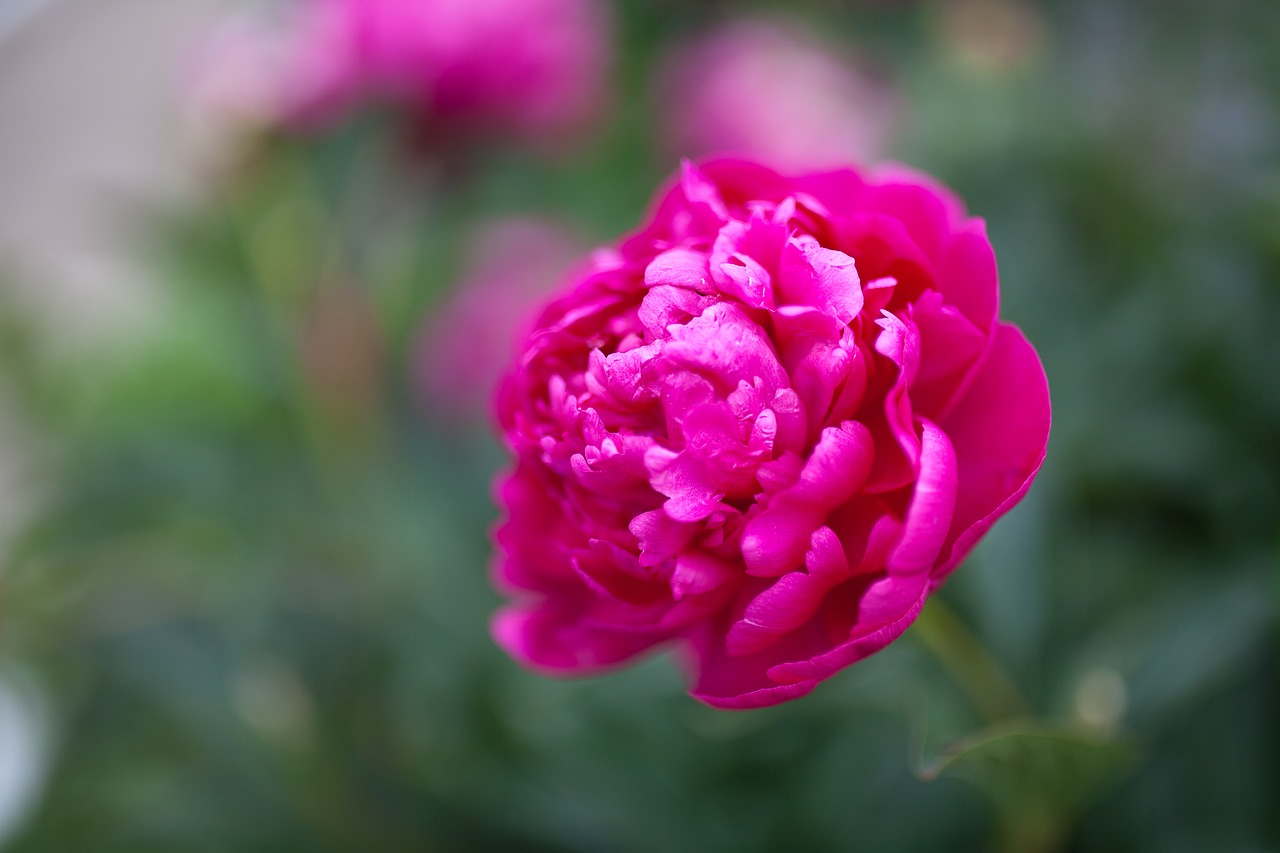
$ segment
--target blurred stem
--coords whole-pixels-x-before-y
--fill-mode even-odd
[[[929,599],[914,627],[913,634],[941,662],[987,722],[994,723],[1030,715],[1029,705],[1008,674],[985,647],[942,600],[935,596]]]
[[[1056,853],[1061,850],[1065,841],[1065,833],[1062,821],[1049,814],[1034,812],[1026,814],[1010,813],[1006,812],[1002,816],[1003,827],[998,840],[998,850],[1008,853]]]
[[[940,661],[989,725],[1030,716],[1030,706],[1007,672],[948,605],[934,596],[929,600],[915,624],[914,635]],[[1053,853],[1060,850],[1065,837],[1062,820],[1051,813],[1023,812],[1003,808],[997,803],[1001,828],[996,848],[1005,853]]]

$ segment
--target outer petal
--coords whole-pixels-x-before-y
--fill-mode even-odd
[[[964,205],[951,191],[927,176],[899,164],[891,164],[878,169],[862,203],[866,210],[886,214],[903,223],[915,242],[932,258],[939,258],[950,242],[951,234],[964,222]]]
[[[716,183],[726,204],[737,207],[751,201],[780,202],[792,192],[791,181],[769,168],[749,160],[726,158],[702,163],[701,172]]]
[[[955,305],[974,326],[985,333],[993,328],[996,322],[999,301],[997,268],[994,253],[986,233],[985,221],[975,218],[969,220],[953,237],[939,265],[939,288],[948,304]]]
[[[940,425],[953,442],[958,463],[957,509],[934,571],[935,585],[961,561],[996,519],[1010,509],[1027,491],[1044,458],[1051,424],[1051,410],[1047,380],[1036,351],[1016,327],[999,323],[990,352],[965,396]]]
[[[911,390],[913,409],[918,414],[935,418],[945,415],[952,401],[962,396],[990,344],[989,334],[979,330],[954,306],[944,304],[939,293],[929,290],[913,307],[911,317],[919,329],[921,344],[920,368]]]
[[[852,618],[848,613],[821,613],[768,648],[748,655],[731,656],[724,643],[733,617],[726,622],[717,621],[704,625],[691,636],[687,659],[695,674],[690,694],[711,706],[727,709],[748,709],[773,705],[805,695],[830,675],[880,650],[899,637],[917,617],[929,591],[927,575],[922,573],[909,581],[881,582],[880,590],[856,579],[826,598],[824,610],[847,609],[849,605],[867,597],[895,599],[892,608],[902,615],[890,622],[881,623],[861,633],[847,632],[844,639],[833,642],[829,622]]]
[[[879,651],[898,638],[917,617],[928,595],[929,586],[922,575],[912,579],[885,578],[861,596],[879,611],[892,611],[902,614],[889,622],[882,622],[864,633],[852,632],[848,640],[823,653],[799,662],[780,664],[768,670],[768,677],[781,683],[808,683],[826,678],[838,671]]]
[[[783,683],[770,678],[767,672],[779,660],[807,656],[820,648],[823,640],[814,620],[802,629],[789,633],[777,643],[765,650],[745,655],[731,655],[726,647],[726,638],[735,618],[742,611],[740,606],[737,614],[727,613],[698,627],[688,635],[688,646],[682,650],[685,665],[692,672],[690,692],[696,698],[712,706],[728,709],[745,709],[769,706],[803,696],[816,687],[818,681]],[[759,585],[743,593],[748,598],[763,589]]]
[[[520,460],[515,469],[495,484],[496,496],[507,509],[507,518],[494,528],[494,538],[500,549],[492,564],[491,574],[494,584],[503,592],[515,594],[522,590],[544,592],[573,584],[573,572],[565,553],[566,548],[585,546],[585,536],[565,518],[561,495],[553,488],[554,480],[541,464],[526,458]]]
[[[649,634],[610,630],[594,626],[584,619],[584,612],[567,596],[546,599],[540,606],[517,605],[500,610],[491,621],[491,632],[496,643],[514,658],[528,666],[550,675],[565,676],[580,676],[602,671],[633,657],[663,639]]]

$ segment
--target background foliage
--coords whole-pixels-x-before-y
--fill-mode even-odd
[[[908,107],[894,156],[941,177],[986,219],[1001,262],[1005,319],[1021,325],[1043,354],[1056,417],[1046,466],[1027,500],[996,529],[941,594],[1028,699],[1037,721],[978,735],[983,714],[930,652],[929,625],[790,705],[746,713],[715,712],[686,697],[678,668],[664,656],[603,679],[555,683],[521,671],[491,645],[485,621],[498,602],[486,583],[490,478],[503,459],[483,427],[418,402],[410,361],[419,325],[462,266],[466,234],[489,214],[515,211],[559,216],[602,243],[635,225],[653,188],[675,165],[654,141],[653,66],[670,40],[738,6],[631,0],[619,3],[619,103],[607,130],[574,156],[556,161],[508,149],[483,150],[446,175],[410,163],[380,116],[314,139],[266,139],[193,209],[144,211],[151,259],[165,271],[158,323],[122,347],[74,355],[46,345],[57,326],[14,310],[0,312],[5,394],[20,416],[33,505],[0,567],[0,661],[41,696],[51,761],[33,812],[7,846],[14,851],[75,850],[977,850],[1280,851],[1280,681],[1277,677],[1280,528],[1280,18],[1267,0],[1088,0],[1019,7],[1023,29],[968,32],[939,3],[785,4],[877,66]]]

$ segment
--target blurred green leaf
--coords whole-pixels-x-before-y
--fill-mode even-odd
[[[957,777],[973,785],[992,797],[1005,825],[1007,849],[1024,851],[1056,849],[1068,820],[1094,795],[1136,765],[1137,752],[1131,743],[1105,738],[1065,726],[1032,721],[1001,724],[978,733],[958,743],[921,771],[923,778]]]

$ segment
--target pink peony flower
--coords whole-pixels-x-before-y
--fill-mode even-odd
[[[668,145],[682,155],[731,154],[768,161],[788,169],[825,168],[850,162],[869,163],[881,158],[897,124],[900,108],[895,92],[846,59],[832,53],[826,44],[799,26],[766,19],[741,19],[679,46],[668,59],[659,80],[658,100],[662,103]]]
[[[601,103],[610,51],[608,15],[598,0],[295,0],[275,22],[241,18],[228,25],[210,44],[195,83],[196,96],[216,112],[268,124],[277,123],[303,130],[328,123],[368,102],[384,102],[406,110],[427,126],[512,132],[540,140],[582,123]]]
[[[530,218],[499,219],[477,230],[470,253],[471,265],[445,302],[425,323],[416,348],[414,368],[424,401],[430,408],[457,414],[483,413],[505,368],[516,354],[513,346],[531,331],[538,308],[579,258],[581,244],[565,229],[549,221]]]
[[[888,645],[915,619],[927,597],[960,562],[986,530],[1024,495],[1043,458],[1051,420],[1047,383],[1036,352],[1015,327],[997,321],[998,282],[995,259],[981,220],[968,217],[957,198],[925,178],[898,169],[863,175],[850,169],[788,177],[750,161],[718,161],[686,168],[645,225],[544,309],[499,393],[498,416],[517,463],[497,489],[508,516],[497,530],[496,582],[515,599],[492,625],[497,642],[519,660],[552,674],[586,674],[610,668],[663,643],[677,643],[688,660],[695,697],[725,709],[763,706],[803,696],[824,678]]]

